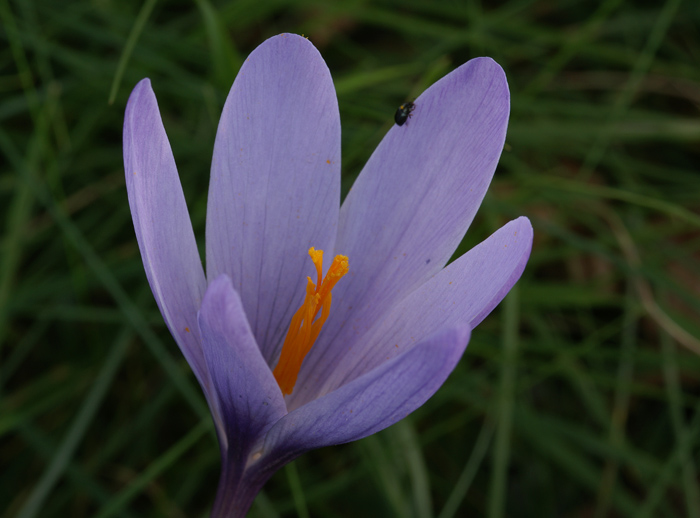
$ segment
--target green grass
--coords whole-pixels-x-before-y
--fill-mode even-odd
[[[533,255],[517,290],[475,330],[465,357],[442,389],[427,404],[403,422],[360,442],[311,452],[274,476],[255,503],[250,516],[543,517],[700,517],[697,465],[700,440],[700,49],[700,11],[692,0],[659,2],[514,0],[498,2],[405,0],[327,2],[304,0],[88,1],[0,0],[0,479],[0,515],[11,517],[89,517],[206,516],[213,499],[219,468],[218,447],[206,405],[194,377],[163,324],[147,284],[132,227],[123,180],[121,141],[122,114],[131,88],[141,77],[151,77],[175,155],[198,239],[203,240],[209,163],[220,109],[243,58],[266,38],[283,31],[303,33],[322,51],[336,83],[343,127],[343,190],[345,194],[376,145],[391,125],[395,108],[468,59],[489,54],[505,68],[511,89],[512,111],[506,149],[490,191],[458,254],[463,253],[509,219],[527,214],[536,229]]]

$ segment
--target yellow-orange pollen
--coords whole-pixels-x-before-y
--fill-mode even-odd
[[[317,270],[317,284],[313,283],[312,279],[308,277],[305,300],[302,305],[292,318],[282,349],[279,361],[273,372],[273,374],[285,396],[292,393],[303,361],[316,340],[322,327],[329,316],[331,304],[331,291],[335,285],[348,271],[348,258],[341,255],[336,256],[325,277],[322,279],[323,250],[316,250],[312,247],[308,252]]]

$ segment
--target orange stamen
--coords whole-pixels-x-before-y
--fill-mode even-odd
[[[335,285],[348,271],[348,258],[341,255],[336,256],[324,279],[322,277],[323,250],[316,250],[312,247],[308,252],[316,268],[317,274],[317,281],[315,285],[309,276],[307,279],[306,295],[302,305],[292,318],[282,349],[279,361],[273,372],[283,394],[288,395],[292,393],[303,361],[313,345],[330,313],[331,301],[331,291]]]

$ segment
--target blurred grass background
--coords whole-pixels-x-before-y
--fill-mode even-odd
[[[506,70],[513,99],[506,150],[487,198],[458,253],[462,253],[510,219],[527,214],[536,229],[533,256],[518,287],[474,333],[465,357],[442,389],[424,407],[396,426],[359,442],[309,453],[272,478],[249,514],[255,517],[642,517],[700,517],[697,465],[700,428],[700,174],[700,4],[696,2],[506,0],[497,2],[409,0],[350,0],[343,2],[272,0],[94,0],[88,1],[0,0],[0,229],[0,514],[12,517],[206,517],[218,480],[219,454],[206,405],[195,380],[164,325],[147,284],[132,227],[123,180],[121,134],[123,111],[131,88],[141,77],[151,77],[179,168],[198,239],[203,240],[209,165],[220,109],[243,58],[267,37],[282,32],[304,33],[320,49],[336,82],[342,121],[344,194],[391,123],[395,108],[462,63],[478,55],[492,55]]]

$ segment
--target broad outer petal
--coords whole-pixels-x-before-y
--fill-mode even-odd
[[[187,208],[171,148],[162,123],[156,99],[148,79],[144,79],[136,85],[128,101],[125,115],[123,141],[126,185],[133,222],[146,274],[158,306],[168,327],[203,388],[217,422],[217,409],[210,390],[208,373],[201,347],[196,317],[206,286],[206,282]]]
[[[270,429],[265,439],[263,457],[261,461],[285,463],[307,450],[357,440],[377,432],[404,418],[419,407],[437,391],[458,362],[469,340],[469,329],[465,326],[441,331],[426,339],[422,343],[336,390],[289,413]]]
[[[328,68],[315,47],[305,38],[290,34],[283,34],[267,40],[252,53],[241,68],[226,102],[219,125],[213,157],[207,217],[207,277],[212,279],[223,273],[228,274],[240,296],[254,335],[269,365],[275,361],[292,316],[303,301],[307,277],[315,271],[308,254],[309,247],[325,250],[330,256],[336,235],[340,196],[340,119],[333,83]]]
[[[431,86],[416,101],[412,116],[403,127],[393,126],[373,154],[348,195],[341,209],[335,252],[349,256],[350,273],[333,291],[334,308],[317,342],[305,361],[300,380],[308,380],[312,385],[333,369],[340,350],[351,346],[353,337],[360,336],[382,317],[386,310],[444,267],[467,230],[488,188],[504,144],[509,111],[509,94],[505,76],[500,66],[489,58],[478,58],[470,61]]]
[[[210,373],[213,387],[218,395],[226,436],[221,442],[232,445],[223,462],[234,462],[242,472],[251,450],[273,424],[286,414],[286,407],[280,390],[253,337],[239,297],[234,290],[230,279],[225,275],[221,275],[211,283],[205,294],[198,320],[202,338],[204,354]]]
[[[519,279],[529,258],[532,246],[533,232],[530,222],[526,217],[521,217],[506,224],[488,238],[434,276],[391,309],[382,321],[378,323],[365,335],[354,341],[355,345],[345,356],[336,359],[338,365],[322,387],[318,387],[317,397],[331,391],[370,370],[423,340],[437,329],[467,324],[472,330],[496,307]]]

